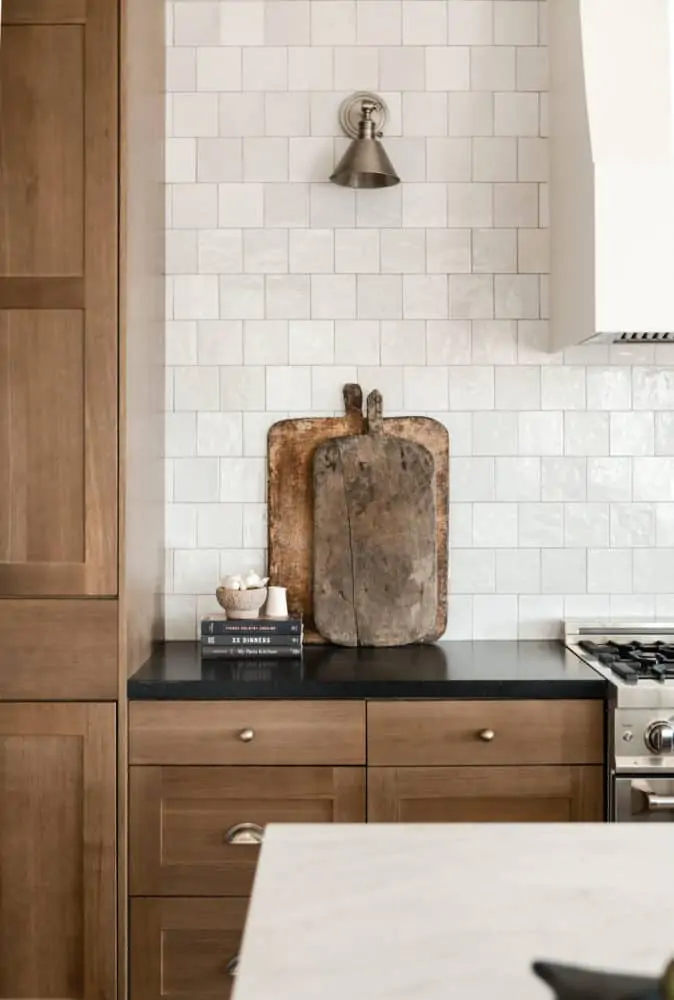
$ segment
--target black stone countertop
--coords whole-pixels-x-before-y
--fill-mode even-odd
[[[441,642],[437,644],[378,649],[307,646],[302,661],[227,661],[201,660],[198,642],[175,642],[160,644],[150,659],[128,680],[128,695],[131,700],[322,699],[434,698],[573,699],[609,697],[611,685],[557,641],[507,641]]]

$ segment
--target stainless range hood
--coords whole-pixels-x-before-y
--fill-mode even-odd
[[[674,344],[674,0],[549,0],[551,76],[551,318],[553,350],[588,341],[651,341]]]

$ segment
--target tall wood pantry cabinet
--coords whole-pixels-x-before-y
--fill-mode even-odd
[[[164,13],[162,0],[3,0],[0,39],[0,1000],[63,998],[70,1000],[112,1000],[125,994],[126,837],[118,835],[126,823],[126,678],[144,660],[159,629],[163,539],[162,408],[163,384],[163,163]]]

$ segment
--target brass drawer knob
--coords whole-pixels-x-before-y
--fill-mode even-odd
[[[240,731],[238,735],[241,741],[247,743],[252,742],[255,737],[255,731],[251,728],[247,728]]]
[[[264,831],[262,827],[253,823],[239,823],[229,828],[224,835],[224,842],[233,846],[242,846],[258,845],[262,844],[264,836]]]
[[[484,729],[479,732],[478,735],[481,740],[485,742],[491,742],[495,738],[495,734],[494,730],[490,729]]]

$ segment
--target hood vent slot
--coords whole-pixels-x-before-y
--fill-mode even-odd
[[[674,332],[624,332],[614,336],[613,343],[642,343],[667,344],[674,345]]]

